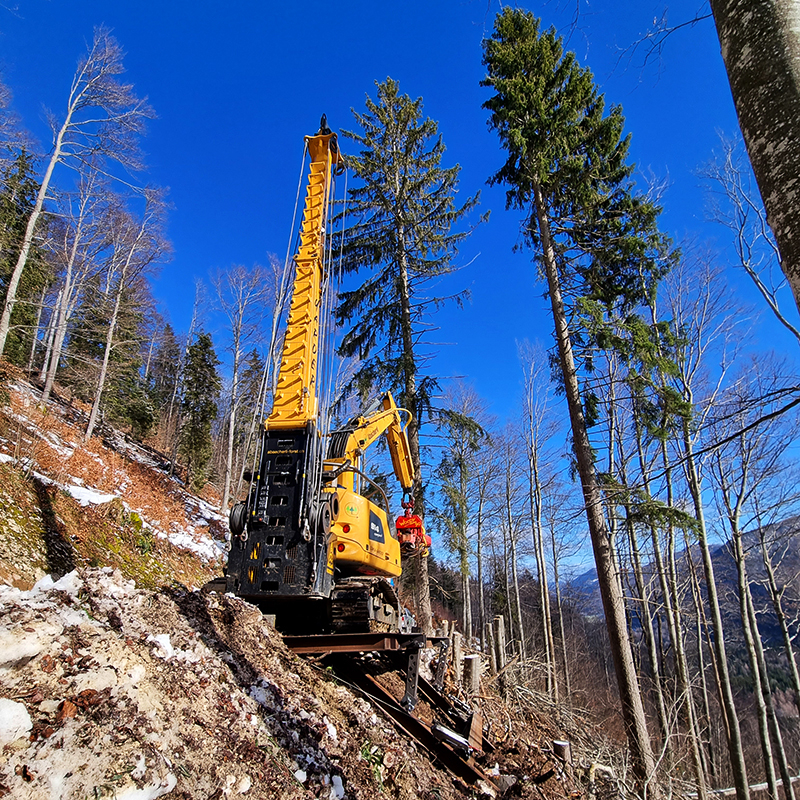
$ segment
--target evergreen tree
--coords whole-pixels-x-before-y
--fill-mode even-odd
[[[142,279],[124,289],[118,312],[116,340],[112,344],[108,362],[108,371],[101,405],[103,416],[112,424],[128,428],[135,438],[143,439],[150,433],[156,421],[156,408],[142,377],[142,342],[144,337],[145,311],[153,302],[148,283]],[[67,351],[67,366],[62,379],[82,401],[93,402],[107,343],[107,330],[115,302],[103,284],[101,275],[97,275],[90,282],[70,327]]]
[[[33,174],[35,159],[23,148],[3,172],[0,181],[0,300],[4,300],[11,275],[19,255],[29,216],[34,205],[39,186]],[[20,279],[17,291],[18,304],[14,307],[5,354],[13,363],[22,364],[27,362],[31,345],[36,334],[37,307],[43,291],[51,281],[51,271],[40,246],[34,243],[29,257]],[[45,218],[40,221],[40,227],[48,224],[49,220]]]
[[[525,212],[524,237],[546,277],[556,333],[558,373],[568,402],[576,467],[581,482],[626,729],[640,791],[657,796],[654,759],[632,653],[622,591],[617,575],[610,534],[603,513],[603,500],[588,432],[594,413],[593,396],[580,393],[581,370],[591,370],[591,351],[597,347],[628,347],[630,343],[613,334],[655,287],[665,243],[655,227],[659,209],[634,192],[630,179],[632,168],[627,162],[629,140],[622,136],[624,121],[620,107],[612,107],[607,115],[603,96],[598,94],[591,72],[578,66],[574,54],[564,52],[562,43],[553,29],[540,33],[538,20],[526,11],[506,9],[497,16],[492,37],[484,42],[484,60],[488,73],[482,84],[496,92],[484,105],[491,113],[490,126],[496,130],[509,157],[491,181],[508,185],[507,205]]]
[[[216,367],[221,363],[216,356],[210,334],[205,333],[198,336],[197,341],[188,348],[184,372],[184,393],[181,408],[183,420],[179,444],[179,454],[186,459],[189,483],[196,492],[203,488],[208,479],[208,469],[213,453],[211,430],[218,411],[217,403],[221,390],[221,380]]]
[[[181,348],[179,342],[171,325],[166,323],[161,332],[158,342],[149,377],[149,393],[160,410],[168,406],[173,395],[179,375]]]
[[[435,121],[422,117],[422,102],[400,94],[397,82],[389,78],[377,86],[377,101],[367,96],[365,113],[353,112],[362,133],[345,131],[344,135],[361,145],[361,153],[347,160],[361,184],[351,190],[348,211],[355,219],[348,230],[343,249],[343,269],[349,273],[366,272],[365,281],[355,290],[342,292],[336,313],[337,323],[346,327],[339,353],[360,358],[360,366],[351,383],[363,396],[376,389],[393,391],[399,403],[414,415],[407,432],[416,474],[413,492],[416,513],[424,513],[419,430],[430,410],[432,392],[437,382],[428,369],[430,354],[424,348],[427,315],[444,301],[423,292],[429,282],[453,271],[457,247],[469,233],[451,231],[477,204],[478,194],[458,206],[455,199],[460,166],[443,167],[444,144]],[[415,591],[421,626],[429,631],[431,623],[425,559],[418,562]]]

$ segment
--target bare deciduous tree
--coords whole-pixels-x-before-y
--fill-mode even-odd
[[[144,192],[145,206],[142,217],[138,219],[126,209],[118,208],[112,216],[112,251],[107,266],[106,286],[109,296],[114,298],[106,335],[103,356],[97,387],[84,438],[87,443],[91,437],[97,422],[111,355],[114,346],[120,312],[123,301],[147,268],[159,259],[168,249],[162,230],[164,208],[163,195],[159,190],[149,189]]]
[[[45,381],[42,399],[46,402],[51,394],[61,358],[69,322],[73,315],[87,283],[94,274],[101,269],[101,253],[110,244],[109,226],[113,205],[107,183],[96,169],[91,167],[80,172],[77,190],[73,193],[62,193],[58,199],[58,213],[60,220],[58,234],[53,240],[52,250],[56,266],[61,272],[61,284],[53,312],[53,337],[48,346],[41,372]]]
[[[136,171],[142,167],[138,144],[146,120],[152,118],[153,113],[146,101],[136,97],[132,85],[121,82],[123,51],[107,28],[100,27],[95,30],[92,44],[79,64],[71,85],[66,110],[62,119],[50,114],[50,124],[53,134],[53,146],[27,226],[17,262],[9,280],[6,299],[0,320],[0,354],[4,351],[19,282],[28,259],[37,226],[46,200],[50,195],[52,175],[59,162],[75,167],[94,159],[110,168],[112,160],[128,171]]]
[[[233,464],[236,426],[239,403],[239,386],[242,360],[247,349],[260,338],[263,322],[270,303],[270,287],[266,271],[259,264],[249,268],[239,265],[235,265],[216,274],[212,280],[218,302],[228,321],[230,338],[228,348],[232,358],[228,410],[227,451],[220,511],[225,512],[229,503]]]

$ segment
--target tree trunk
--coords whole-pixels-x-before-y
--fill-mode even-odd
[[[529,395],[527,416],[529,500],[531,515],[531,532],[539,584],[540,603],[542,608],[543,639],[545,646],[545,656],[547,675],[547,691],[553,702],[558,702],[559,696],[556,669],[552,617],[545,556],[542,517],[542,490],[539,466],[539,456],[533,408],[533,398]],[[527,391],[532,394],[530,387]]]
[[[31,348],[27,368],[27,373],[29,378],[32,376],[41,321],[47,289],[45,286],[42,291],[38,306],[36,321],[34,328],[31,344]]]
[[[770,684],[767,665],[752,596],[748,582],[746,599],[749,622],[753,635],[756,659],[760,675],[762,691],[767,712],[769,729],[775,751],[781,777],[785,800],[794,800],[794,791],[792,787],[792,780],[786,754]]]
[[[402,226],[398,232],[398,238],[402,245],[400,258],[401,298],[401,324],[404,354],[404,403],[413,416],[407,425],[410,453],[415,473],[412,491],[416,513],[423,517],[425,512],[424,492],[421,471],[421,458],[419,438],[419,427],[420,423],[417,399],[416,372],[408,269],[404,243],[405,232]],[[415,573],[415,592],[417,607],[417,620],[421,631],[428,636],[433,634],[433,625],[429,585],[428,562],[426,557],[420,557],[417,561],[417,569]]]
[[[670,639],[674,650],[674,661],[678,679],[679,705],[684,711],[692,755],[698,799],[705,800],[707,793],[705,770],[687,659],[684,646],[676,566],[675,562],[674,529],[671,523],[668,527],[669,543],[669,575],[665,566],[658,529],[655,525],[649,526],[655,562],[663,600]],[[651,495],[650,476],[645,456],[640,419],[635,414],[634,422],[637,453],[643,486],[647,494]],[[667,494],[667,506],[672,508],[674,503],[671,468],[665,442],[661,441],[661,451]],[[702,645],[698,639],[698,647]]]
[[[661,746],[669,753],[671,748],[669,740],[670,730],[659,665],[658,652],[653,622],[653,616],[649,597],[650,591],[645,582],[637,533],[630,519],[630,509],[626,507],[626,526],[631,549],[631,557],[636,588],[638,595],[639,618],[650,664],[652,682],[655,695],[658,721],[661,734]]]
[[[611,544],[603,513],[602,498],[594,467],[593,454],[586,427],[565,308],[562,300],[555,253],[540,186],[534,181],[535,210],[542,242],[543,257],[554,321],[560,364],[571,423],[574,451],[581,483],[601,594],[622,707],[622,714],[631,751],[633,771],[643,797],[659,796],[655,773],[656,765],[648,732],[641,694],[635,671],[626,619],[623,597],[612,555]]]
[[[39,376],[39,381],[43,382],[46,380],[48,365],[53,345],[56,330],[57,320],[57,309],[60,302],[62,290],[58,291],[54,307],[48,320],[45,336],[46,341],[45,352]]]
[[[697,644],[697,667],[701,685],[704,720],[707,733],[705,738],[708,743],[707,755],[708,763],[708,771],[713,786],[718,774],[715,742],[713,738],[710,696],[706,674],[706,665],[704,653],[704,642],[708,643],[711,665],[722,709],[722,697],[714,653],[710,643],[710,629],[702,602],[701,592],[690,541],[688,535],[684,532],[684,547],[695,615],[694,619]],[[727,734],[726,720],[723,707],[722,722]],[[697,728],[702,731],[700,721]]]
[[[477,571],[478,593],[478,624],[480,632],[480,647],[482,653],[486,654],[486,640],[485,633],[486,621],[483,576],[483,495],[479,499],[476,530],[476,549]]]
[[[723,626],[710,550],[707,539],[701,487],[695,463],[688,421],[684,421],[683,441],[687,474],[690,492],[693,500],[698,527],[698,540],[704,569],[713,636],[716,668],[718,672],[722,706],[725,716],[728,748],[736,793],[738,800],[749,800],[749,787],[742,746],[740,729],[729,676]],[[691,402],[691,396],[687,400]]]
[[[89,443],[98,419],[101,400],[108,371],[108,366],[122,298],[123,286],[122,280],[116,295],[114,307],[106,338],[103,360],[98,380],[98,384],[84,437],[84,442]]]
[[[799,716],[800,714],[800,678],[791,635],[785,612],[782,605],[782,599],[784,588],[779,588],[776,578],[772,561],[764,533],[764,526],[760,525],[761,552],[767,578],[767,585],[774,610],[781,630],[785,654],[790,670],[795,697],[795,701]]]
[[[711,0],[710,4],[714,17],[739,122],[771,227],[781,254],[781,267],[792,289],[796,303],[800,309],[800,145],[800,128],[796,122],[800,117],[800,4],[795,0]]]
[[[233,469],[234,455],[234,444],[238,398],[238,388],[240,361],[241,358],[238,333],[234,333],[234,357],[233,361],[230,406],[228,424],[228,437],[222,498],[220,506],[220,513],[226,514],[228,509],[230,494],[230,488]]]
[[[755,634],[752,627],[747,605],[748,587],[747,576],[741,537],[736,520],[731,519],[733,555],[737,570],[739,606],[745,645],[747,653],[753,685],[753,695],[756,706],[759,734],[766,777],[768,794],[771,800],[778,800],[778,791],[771,744],[767,714],[761,675],[757,662],[754,638]]]
[[[552,523],[550,527],[554,584],[556,596],[556,607],[559,625],[559,631],[561,639],[561,646],[564,669],[564,678],[565,700],[568,705],[571,703],[571,684],[568,657],[567,640],[565,630],[564,617],[560,584],[559,567],[558,568],[559,561],[556,538],[556,526]],[[558,689],[558,685],[556,681],[556,690]]]

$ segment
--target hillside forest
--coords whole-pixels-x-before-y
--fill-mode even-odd
[[[347,160],[348,184],[340,178],[329,238],[329,279],[319,372],[331,426],[347,420],[387,390],[414,416],[408,432],[418,469],[413,498],[434,540],[429,560],[404,573],[403,592],[426,628],[451,619],[480,652],[494,648],[499,617],[506,631],[506,692],[537,696],[558,708],[588,708],[610,737],[628,741],[631,783],[641,795],[708,797],[713,788],[793,798],[800,762],[800,679],[796,642],[800,627],[800,585],[797,375],[791,359],[753,346],[747,332],[754,313],[729,292],[725,269],[702,243],[673,241],[660,227],[663,187],[635,176],[622,107],[603,96],[592,74],[558,35],[525,10],[503,9],[483,40],[485,116],[496,137],[499,169],[485,180],[507,192],[505,213],[518,221],[518,238],[507,245],[527,253],[551,314],[547,342],[518,342],[521,403],[515,416],[498,420],[466,375],[455,379],[437,372],[437,313],[466,301],[467,287],[437,293],[458,283],[459,249],[484,219],[478,193],[459,192],[460,165],[450,162],[436,121],[392,78],[378,82],[338,135]],[[148,182],[141,142],[156,112],[125,77],[122,46],[107,28],[97,27],[79,62],[61,106],[49,118],[53,142],[38,146],[14,111],[12,88],[0,83],[0,348],[6,366],[39,389],[43,408],[55,398],[85,410],[85,442],[112,426],[163,455],[177,479],[215,499],[222,514],[245,495],[261,422],[271,409],[293,276],[293,259],[270,256],[265,265],[231,265],[188,288],[196,296],[190,325],[178,331],[152,292],[153,277],[169,268],[169,192]],[[717,219],[766,316],[800,342],[795,309],[782,304],[780,258],[742,142],[728,141],[704,171]],[[386,452],[369,460],[371,479],[400,507]]]

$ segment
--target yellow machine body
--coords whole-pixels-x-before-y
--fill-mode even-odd
[[[411,415],[397,407],[390,393],[385,395],[374,408],[355,418],[341,429],[325,435],[318,394],[320,327],[326,287],[326,232],[332,194],[332,177],[343,164],[335,133],[331,133],[323,117],[318,134],[306,138],[310,165],[286,331],[272,409],[262,428],[257,466],[251,474],[247,500],[235,504],[230,516],[231,542],[226,579],[227,589],[275,614],[284,628],[313,628],[315,623],[339,630],[386,630],[399,625],[399,602],[390,581],[401,574],[401,547],[384,492],[362,470],[364,451],[385,434],[395,473],[406,495],[411,491],[414,473],[405,426]],[[382,495],[382,504],[373,502]]]

